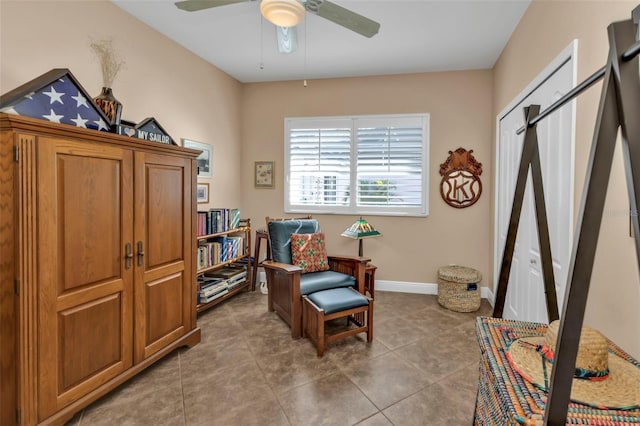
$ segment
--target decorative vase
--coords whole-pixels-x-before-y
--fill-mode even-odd
[[[120,124],[121,119],[122,105],[114,96],[111,88],[107,87],[102,87],[102,91],[98,96],[94,98],[94,101],[106,115],[110,121],[109,125],[116,125]]]

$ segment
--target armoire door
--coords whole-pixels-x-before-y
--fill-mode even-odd
[[[195,297],[192,293],[193,270],[192,265],[193,244],[191,233],[192,207],[192,163],[190,159],[151,153],[135,152],[135,262],[136,266],[135,303],[135,362],[140,362],[191,330],[191,308]]]
[[[132,366],[133,342],[133,264],[126,252],[132,251],[133,221],[133,151],[112,146],[40,136],[37,143],[37,218],[39,241],[37,260],[38,304],[38,414],[41,421]]]

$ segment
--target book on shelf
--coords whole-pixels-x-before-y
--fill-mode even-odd
[[[229,287],[227,283],[226,282],[221,285],[208,288],[200,291],[200,294],[202,298],[207,298],[229,289]]]
[[[210,241],[217,244],[218,250],[218,258],[219,258],[217,263],[225,262],[229,260],[229,254],[227,238],[226,236],[218,236],[211,239]]]
[[[241,223],[240,214],[240,209],[236,208],[212,208],[206,211],[197,211],[197,236],[204,236],[223,232],[230,231],[239,227]]]
[[[201,242],[197,250],[197,269],[201,270],[220,263],[222,262],[220,251],[221,253],[220,243],[215,241],[210,241],[208,242]]]
[[[199,277],[198,282],[200,291],[206,292],[207,291],[213,291],[217,289],[227,287],[227,280],[220,278],[212,277],[208,277]]]
[[[208,276],[203,274],[204,275],[199,275],[197,278],[198,285],[203,286],[209,285],[211,284],[215,284],[219,282],[219,278],[215,277]]]
[[[237,287],[246,283],[246,277],[242,278],[244,279],[240,279],[234,282],[235,283],[230,283],[228,287],[229,290],[232,290]]]
[[[199,211],[197,213],[197,236],[206,235],[206,216],[207,212]]]
[[[245,248],[244,244],[245,238],[242,236],[232,236],[234,235],[226,237],[230,241],[231,257],[230,255],[229,260],[240,256],[244,254]]]
[[[214,300],[215,296],[222,295],[228,293],[229,286],[227,280],[219,278],[213,277],[209,277],[202,275],[198,277],[198,303],[205,303],[209,301]]]
[[[227,223],[228,209],[224,208],[211,208],[210,211],[212,215],[212,233],[224,232],[228,230],[226,224]]]
[[[247,272],[246,267],[242,266],[238,267],[239,266],[229,265],[219,269],[215,270],[206,272],[205,276],[209,277],[220,278],[228,280],[244,273],[245,277]]]
[[[206,297],[199,295],[199,299],[198,303],[202,304],[204,303],[208,303],[218,298],[223,296],[229,292],[228,288],[223,290],[223,291],[217,293],[210,296],[206,296]]]
[[[229,221],[228,223],[229,229],[235,229],[239,227],[240,223],[240,210],[236,208],[234,208],[229,210]]]
[[[245,271],[239,274],[237,274],[232,277],[228,279],[227,278],[228,286],[231,288],[235,287],[243,283],[247,280],[247,274],[246,269]]]

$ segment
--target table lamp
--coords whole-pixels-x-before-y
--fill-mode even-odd
[[[363,255],[363,239],[381,236],[380,232],[373,228],[374,227],[361,217],[353,223],[349,228],[342,232],[341,236],[359,240],[359,256],[362,257]]]

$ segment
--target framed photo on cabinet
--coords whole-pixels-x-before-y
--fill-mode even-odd
[[[197,158],[198,172],[198,177],[204,177],[208,178],[212,177],[212,161],[213,149],[211,145],[204,143],[186,139],[182,139],[183,147],[199,150],[203,151]]]
[[[197,203],[199,204],[208,203],[209,201],[209,184],[207,183],[199,183],[198,182],[196,191],[197,197]]]
[[[256,161],[254,173],[255,185],[256,188],[274,188],[274,161]]]

